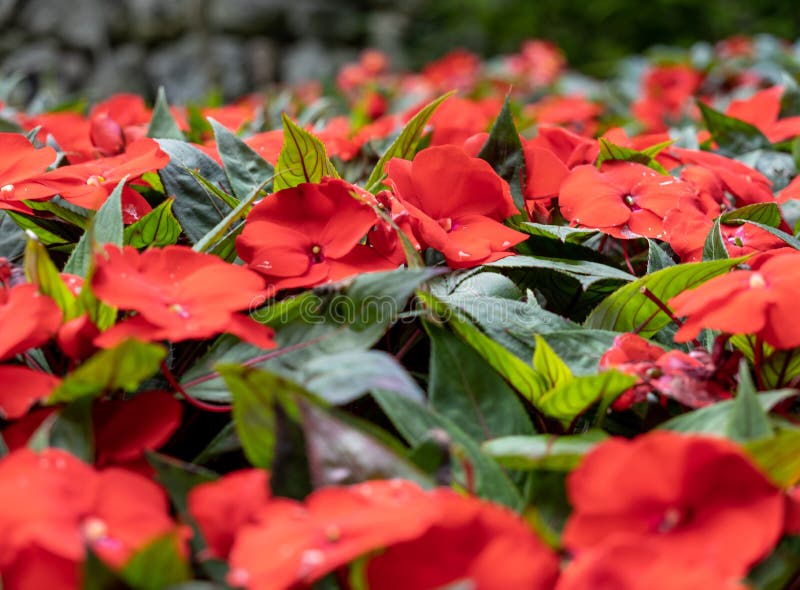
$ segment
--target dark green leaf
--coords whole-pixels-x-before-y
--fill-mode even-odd
[[[545,434],[532,436],[509,436],[487,441],[482,446],[484,451],[505,467],[522,470],[541,469],[570,471],[576,467],[583,457],[599,443],[608,438],[607,434],[600,430],[592,430],[583,434],[566,436],[558,436]]]
[[[127,340],[112,348],[99,351],[66,376],[60,385],[47,400],[48,404],[70,402],[85,397],[95,397],[103,393],[120,389],[130,392],[135,391],[142,382],[156,373],[167,352],[162,346],[133,340]]]
[[[185,141],[185,138],[170,111],[165,92],[163,87],[159,87],[156,102],[153,110],[153,114],[147,132],[147,137],[158,139],[165,139]]]
[[[402,478],[412,480],[428,488],[433,483],[419,469],[402,457],[392,448],[363,428],[376,429],[371,423],[357,421],[351,418],[346,421],[327,410],[309,403],[300,403],[301,417],[312,480],[315,488],[332,485],[348,485],[374,479]]]
[[[124,243],[138,249],[150,247],[162,247],[177,243],[182,231],[180,224],[172,212],[174,200],[170,198],[165,200],[157,207],[135,222],[124,229]]]
[[[526,256],[510,256],[485,266],[495,268],[549,269],[564,274],[579,281],[584,290],[588,288],[595,282],[606,279],[611,279],[628,282],[636,279],[633,275],[609,266],[594,262],[583,260],[574,260]]]
[[[337,171],[328,158],[324,144],[314,135],[295,124],[286,114],[281,114],[284,132],[284,143],[275,168],[274,190],[276,191],[297,186],[302,183],[318,183],[324,177],[340,178]]]
[[[28,446],[36,451],[51,447],[63,449],[90,464],[94,462],[94,440],[92,420],[92,400],[88,397],[70,403],[47,417],[29,439]]]
[[[740,225],[746,221],[750,221],[775,227],[779,225],[781,221],[781,215],[779,207],[774,203],[755,203],[725,213],[720,216],[720,222],[726,225]]]
[[[502,108],[494,122],[490,131],[489,136],[477,156],[488,162],[501,178],[507,181],[512,189],[512,195],[517,208],[521,211],[525,210],[523,197],[520,190],[524,167],[524,160],[521,142],[510,109],[510,92],[506,97]]]
[[[479,496],[505,505],[517,510],[522,508],[523,502],[519,492],[502,468],[492,459],[482,452],[474,440],[449,420],[423,405],[406,398],[378,390],[372,393],[375,399],[400,433],[411,445],[417,445],[428,439],[429,433],[434,430],[442,430],[447,432],[454,444],[459,446],[474,470],[476,491]],[[455,480],[463,484],[465,473],[456,460],[453,465]]]
[[[720,217],[714,220],[712,227],[705,240],[702,255],[702,261],[724,260],[729,258],[728,252],[725,243],[721,230],[720,223]]]
[[[90,267],[92,257],[99,246],[110,244],[122,247],[124,227],[122,215],[121,200],[122,191],[128,177],[122,179],[100,208],[92,219],[86,231],[77,244],[65,266],[62,272],[85,276]]]
[[[411,159],[414,155],[428,121],[440,104],[455,93],[451,92],[434,100],[423,108],[409,121],[395,140],[383,154],[375,166],[365,184],[366,190],[373,192],[378,190],[385,177],[385,165],[391,158]]]
[[[671,140],[652,146],[645,151],[639,151],[614,144],[601,136],[598,141],[600,146],[600,152],[596,161],[596,165],[598,169],[603,162],[613,160],[633,162],[645,165],[662,174],[669,174],[664,168],[655,158],[658,153],[674,142]]]
[[[146,457],[148,462],[154,469],[158,483],[165,489],[175,507],[181,515],[186,516],[188,511],[187,497],[192,488],[198,485],[217,480],[216,474],[195,464],[184,462],[168,456],[153,452],[147,452]]]
[[[26,236],[24,231],[14,221],[5,210],[0,210],[0,256],[8,260],[15,261],[22,257],[26,241]]]
[[[514,392],[499,375],[492,370],[479,354],[447,330],[432,324],[425,324],[431,341],[430,378],[429,392],[431,407],[441,415],[446,417],[475,440],[484,440],[500,436],[518,434],[532,434],[534,430],[525,410]]]
[[[213,119],[209,118],[215,137],[217,149],[223,162],[224,168],[234,195],[242,201],[258,187],[264,186],[273,176],[273,167],[235,134]]]
[[[227,183],[227,177],[223,169],[212,159],[194,146],[185,142],[168,139],[158,140],[160,146],[170,157],[170,163],[158,172],[167,195],[174,199],[172,211],[192,243],[196,242],[214,228],[229,212],[233,208],[201,182],[198,177],[205,179],[211,186],[224,187]]]
[[[516,225],[515,229],[529,234],[535,236],[557,239],[563,243],[571,243],[580,244],[586,239],[598,233],[596,229],[579,228],[575,228],[567,226],[551,225],[529,222],[523,222]]]
[[[793,583],[797,580],[800,573],[800,536],[785,536],[774,550],[766,558],[751,569],[747,581],[756,590],[781,590],[792,589]]]
[[[60,245],[69,243],[80,239],[80,229],[52,219],[45,219],[12,211],[3,212],[22,230],[27,230],[33,232],[42,243],[46,245]],[[74,236],[67,234],[75,234]]]
[[[370,350],[362,351],[356,350],[347,352],[316,356],[300,368],[297,374],[306,388],[331,404],[340,405],[352,402],[374,389],[382,389],[421,401],[425,395],[414,380],[392,356],[382,351]]]
[[[589,315],[584,325],[590,328],[611,330],[620,332],[637,331],[642,337],[648,338],[669,324],[671,320],[656,304],[643,294],[642,289],[646,288],[656,297],[666,304],[671,298],[686,290],[690,289],[726,272],[745,259],[738,258],[697,263],[688,263],[667,268],[645,276],[620,288],[600,303]]]
[[[703,117],[706,127],[718,145],[721,151],[727,155],[739,155],[757,149],[769,148],[771,143],[758,128],[741,120],[726,115],[708,106],[701,101],[696,101]]]

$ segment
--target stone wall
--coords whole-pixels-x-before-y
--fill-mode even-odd
[[[52,95],[59,98],[84,96],[93,101],[118,91],[135,92],[152,97],[159,85],[165,86],[171,103],[199,100],[218,89],[227,101],[272,82],[328,78],[340,64],[355,58],[362,47],[373,46],[388,52],[397,65],[403,65],[402,36],[409,22],[412,6],[407,1],[400,10],[393,2],[378,0],[0,0],[0,75],[5,79],[14,74],[22,77],[13,97],[20,102]]]

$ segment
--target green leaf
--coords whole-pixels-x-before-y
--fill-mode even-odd
[[[401,269],[393,271],[376,273],[366,273],[340,284],[328,286],[325,292],[315,293],[310,291],[253,312],[254,319],[275,328],[278,349],[265,355],[263,350],[230,337],[221,338],[205,357],[183,375],[182,384],[192,396],[208,401],[225,402],[231,400],[228,391],[221,379],[212,372],[212,366],[217,363],[251,363],[253,359],[266,358],[252,365],[292,377],[297,381],[303,381],[302,371],[305,364],[319,357],[351,351],[363,351],[371,348],[397,319],[406,306],[415,289],[440,272],[435,269]]]
[[[614,144],[605,138],[602,137],[597,140],[600,146],[600,151],[595,164],[599,168],[604,161],[622,161],[633,162],[645,165],[662,174],[667,175],[667,171],[655,158],[661,151],[673,143],[673,139],[650,147],[643,151],[639,151]]]
[[[70,243],[76,241],[80,238],[79,229],[55,220],[36,217],[12,211],[3,212],[22,230],[30,231],[34,233],[41,242],[46,245],[61,245]]]
[[[474,473],[476,491],[479,496],[505,505],[516,510],[521,510],[524,504],[519,491],[508,476],[496,462],[484,453],[473,439],[449,420],[425,406],[409,399],[376,389],[373,393],[374,398],[400,433],[411,445],[416,446],[427,440],[431,431],[439,429],[447,432],[453,443],[461,448]],[[456,460],[453,466],[456,481],[465,482],[463,467]]]
[[[159,205],[143,217],[124,229],[124,244],[132,246],[138,249],[150,247],[155,247],[159,248],[177,243],[182,231],[181,226],[172,212],[174,199],[170,198],[165,200]]]
[[[555,271],[575,279],[579,282],[585,291],[594,283],[602,280],[611,279],[628,282],[636,279],[633,275],[610,266],[585,260],[572,260],[543,257],[523,256],[510,256],[484,266],[491,268],[503,268],[546,269]]]
[[[507,181],[511,189],[515,204],[520,211],[525,211],[524,198],[521,191],[521,184],[524,168],[524,159],[521,142],[510,109],[510,93],[507,94],[502,107],[489,132],[489,136],[477,156],[490,164],[500,177]]]
[[[103,393],[120,389],[133,393],[144,380],[154,375],[158,370],[161,362],[166,355],[166,351],[162,346],[133,340],[126,340],[115,347],[99,351],[66,376],[60,385],[47,400],[48,405],[73,401],[86,397],[96,397]]]
[[[589,237],[595,235],[599,232],[594,229],[581,228],[565,226],[543,224],[531,222],[520,222],[513,227],[518,230],[533,236],[539,236],[548,238],[557,239],[563,243],[569,243],[580,244]]]
[[[63,449],[82,460],[90,464],[94,462],[94,440],[92,418],[92,399],[84,398],[70,403],[47,417],[31,436],[28,442],[30,448],[38,451],[50,447]]]
[[[740,225],[747,221],[749,221],[771,226],[776,228],[781,222],[781,213],[777,203],[755,203],[725,213],[720,216],[721,223],[728,225]]]
[[[229,231],[232,225],[247,215],[251,209],[253,204],[261,195],[263,189],[268,180],[265,180],[262,184],[254,186],[250,194],[245,196],[242,201],[237,204],[235,208],[228,213],[214,228],[196,242],[193,249],[199,252],[206,252],[221,241],[225,239],[226,235],[230,235]]]
[[[769,148],[771,143],[758,128],[741,120],[726,115],[708,106],[701,101],[696,101],[707,128],[723,154],[736,156],[756,149]]]
[[[79,241],[65,265],[63,272],[85,277],[91,265],[91,260],[95,251],[104,244],[110,244],[122,247],[124,235],[124,226],[122,217],[121,198],[123,188],[127,180],[127,175],[119,183],[92,219],[86,231]]]
[[[499,375],[491,369],[479,354],[446,329],[426,322],[425,327],[431,340],[430,379],[429,389],[431,406],[435,411],[449,419],[475,440],[484,440],[500,436],[518,434],[532,434],[534,430],[525,410],[514,392]]]
[[[430,294],[419,292],[418,297],[436,313],[447,317],[449,325],[458,336],[468,344],[498,373],[517,391],[527,400],[536,405],[540,397],[547,389],[547,385],[542,375],[538,373],[528,364],[497,343],[465,320],[455,315],[449,314],[447,306]]]
[[[744,442],[772,437],[774,433],[766,413],[759,402],[757,392],[751,376],[747,362],[742,358],[739,367],[737,393],[729,419],[726,431],[727,437],[738,442]]]
[[[420,401],[424,400],[424,394],[414,380],[392,356],[382,351],[372,350],[357,350],[316,356],[299,369],[297,375],[303,386],[329,403],[335,405],[343,405],[356,400],[376,388],[382,389]]]
[[[536,346],[533,356],[533,367],[544,379],[549,389],[563,385],[572,381],[573,375],[568,366],[560,359],[542,336],[537,334],[535,337]]]
[[[210,232],[233,208],[198,178],[204,178],[208,184],[216,187],[225,186],[228,181],[224,170],[212,159],[194,146],[182,141],[162,139],[157,141],[162,149],[170,156],[170,163],[159,171],[159,176],[168,197],[175,198],[171,209],[190,241],[194,243]]]
[[[191,572],[189,566],[184,559],[180,551],[181,539],[178,531],[168,533],[156,538],[134,554],[126,563],[121,572],[122,579],[134,590],[162,590],[172,585],[186,581],[191,578]]]
[[[574,376],[595,375],[598,370],[599,360],[607,350],[611,348],[618,333],[610,331],[582,329],[572,329],[544,332],[543,337],[562,361],[568,366]]]
[[[378,190],[385,177],[385,166],[391,158],[411,159],[414,155],[428,121],[440,104],[456,92],[452,91],[434,100],[423,108],[408,122],[399,135],[384,153],[373,169],[365,185],[367,192],[374,192]]]
[[[38,286],[40,292],[52,298],[61,310],[65,321],[71,320],[77,316],[77,300],[62,279],[58,270],[52,261],[46,249],[37,239],[29,238],[25,248],[24,267],[27,280]]]
[[[319,183],[322,178],[326,177],[339,178],[337,171],[327,156],[324,144],[314,135],[295,124],[286,114],[281,114],[284,132],[284,144],[275,168],[274,192],[284,189],[294,187],[302,183]]]
[[[431,487],[433,482],[415,466],[399,454],[399,442],[392,448],[384,442],[389,436],[382,432],[382,440],[371,435],[376,429],[371,423],[335,414],[316,405],[300,403],[301,420],[304,432],[311,477],[315,488],[332,485],[348,485],[374,479],[402,478],[414,481],[425,487]]]
[[[771,388],[781,387],[790,382],[795,377],[800,374],[800,349],[776,350],[762,342],[763,352],[759,365],[764,385]],[[740,334],[731,336],[730,343],[737,349],[742,352],[747,360],[753,365],[755,364],[755,337],[751,335],[744,335]]]
[[[66,221],[82,229],[86,229],[89,219],[88,220],[89,211],[85,209],[75,206],[61,199],[61,205],[58,201],[60,197],[56,196],[46,201],[24,201],[25,204],[35,211],[46,211],[65,221]]]
[[[723,274],[746,259],[737,258],[696,263],[687,263],[667,268],[645,276],[620,288],[605,299],[592,311],[584,323],[585,327],[623,332],[631,332],[635,331],[645,338],[652,336],[670,323],[670,319],[656,304],[643,294],[642,290],[647,289],[656,297],[666,304],[668,300],[682,292],[697,286],[715,277]]]
[[[153,114],[147,132],[147,137],[157,139],[167,139],[185,141],[185,138],[170,111],[165,92],[163,86],[158,89],[157,99],[153,110]]]
[[[702,261],[724,260],[729,258],[728,252],[725,243],[721,230],[720,223],[720,217],[714,220],[712,227],[705,240],[702,255]]]
[[[773,437],[746,441],[744,445],[745,451],[766,474],[775,485],[783,489],[789,489],[800,483],[800,429],[792,428],[785,428],[773,433]]]
[[[212,118],[208,118],[213,129],[217,148],[234,195],[241,200],[246,199],[256,188],[267,184],[272,178],[274,170],[272,166],[237,136]]]
[[[583,457],[598,444],[608,438],[607,434],[600,430],[592,430],[578,435],[558,436],[545,434],[530,436],[509,436],[487,441],[482,446],[483,451],[492,457],[503,466],[511,469],[526,470],[541,469],[563,471],[570,471],[578,465]]]
[[[784,590],[791,588],[793,581],[797,581],[797,576],[800,571],[800,536],[784,536],[770,555],[752,568],[748,575],[747,582],[755,590]]]
[[[246,456],[253,466],[268,469],[272,464],[275,452],[276,407],[279,403],[290,417],[298,422],[299,414],[295,400],[313,398],[306,390],[296,383],[273,373],[236,365],[218,365],[217,369],[230,389],[233,400],[233,409],[232,416]]]
[[[576,377],[547,391],[540,399],[537,404],[537,408],[545,414],[559,420],[566,426],[572,423],[575,418],[584,412],[593,404],[599,400],[603,400],[607,404],[611,403],[617,396],[637,383],[637,377],[618,372],[613,370],[608,370],[595,375]]]
[[[678,432],[695,433],[703,433],[725,437],[727,433],[736,400],[727,400],[674,417],[660,425],[659,428]],[[780,402],[797,394],[796,390],[790,389],[782,389],[768,392],[760,392],[756,397],[764,411],[769,411]]]

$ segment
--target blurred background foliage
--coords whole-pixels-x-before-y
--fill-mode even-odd
[[[417,67],[459,45],[487,56],[515,51],[524,38],[543,38],[551,40],[564,50],[571,65],[589,74],[606,75],[612,71],[615,61],[626,55],[638,53],[658,44],[687,47],[698,41],[715,41],[736,35],[772,34],[788,40],[795,40],[800,33],[800,4],[789,0],[649,0],[645,2],[633,2],[629,0],[440,0],[418,4],[406,33],[406,43],[411,67]]]

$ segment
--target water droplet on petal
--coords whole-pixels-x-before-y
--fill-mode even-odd
[[[458,257],[463,259],[464,258],[468,258],[472,255],[468,253],[460,250],[458,253]]]

